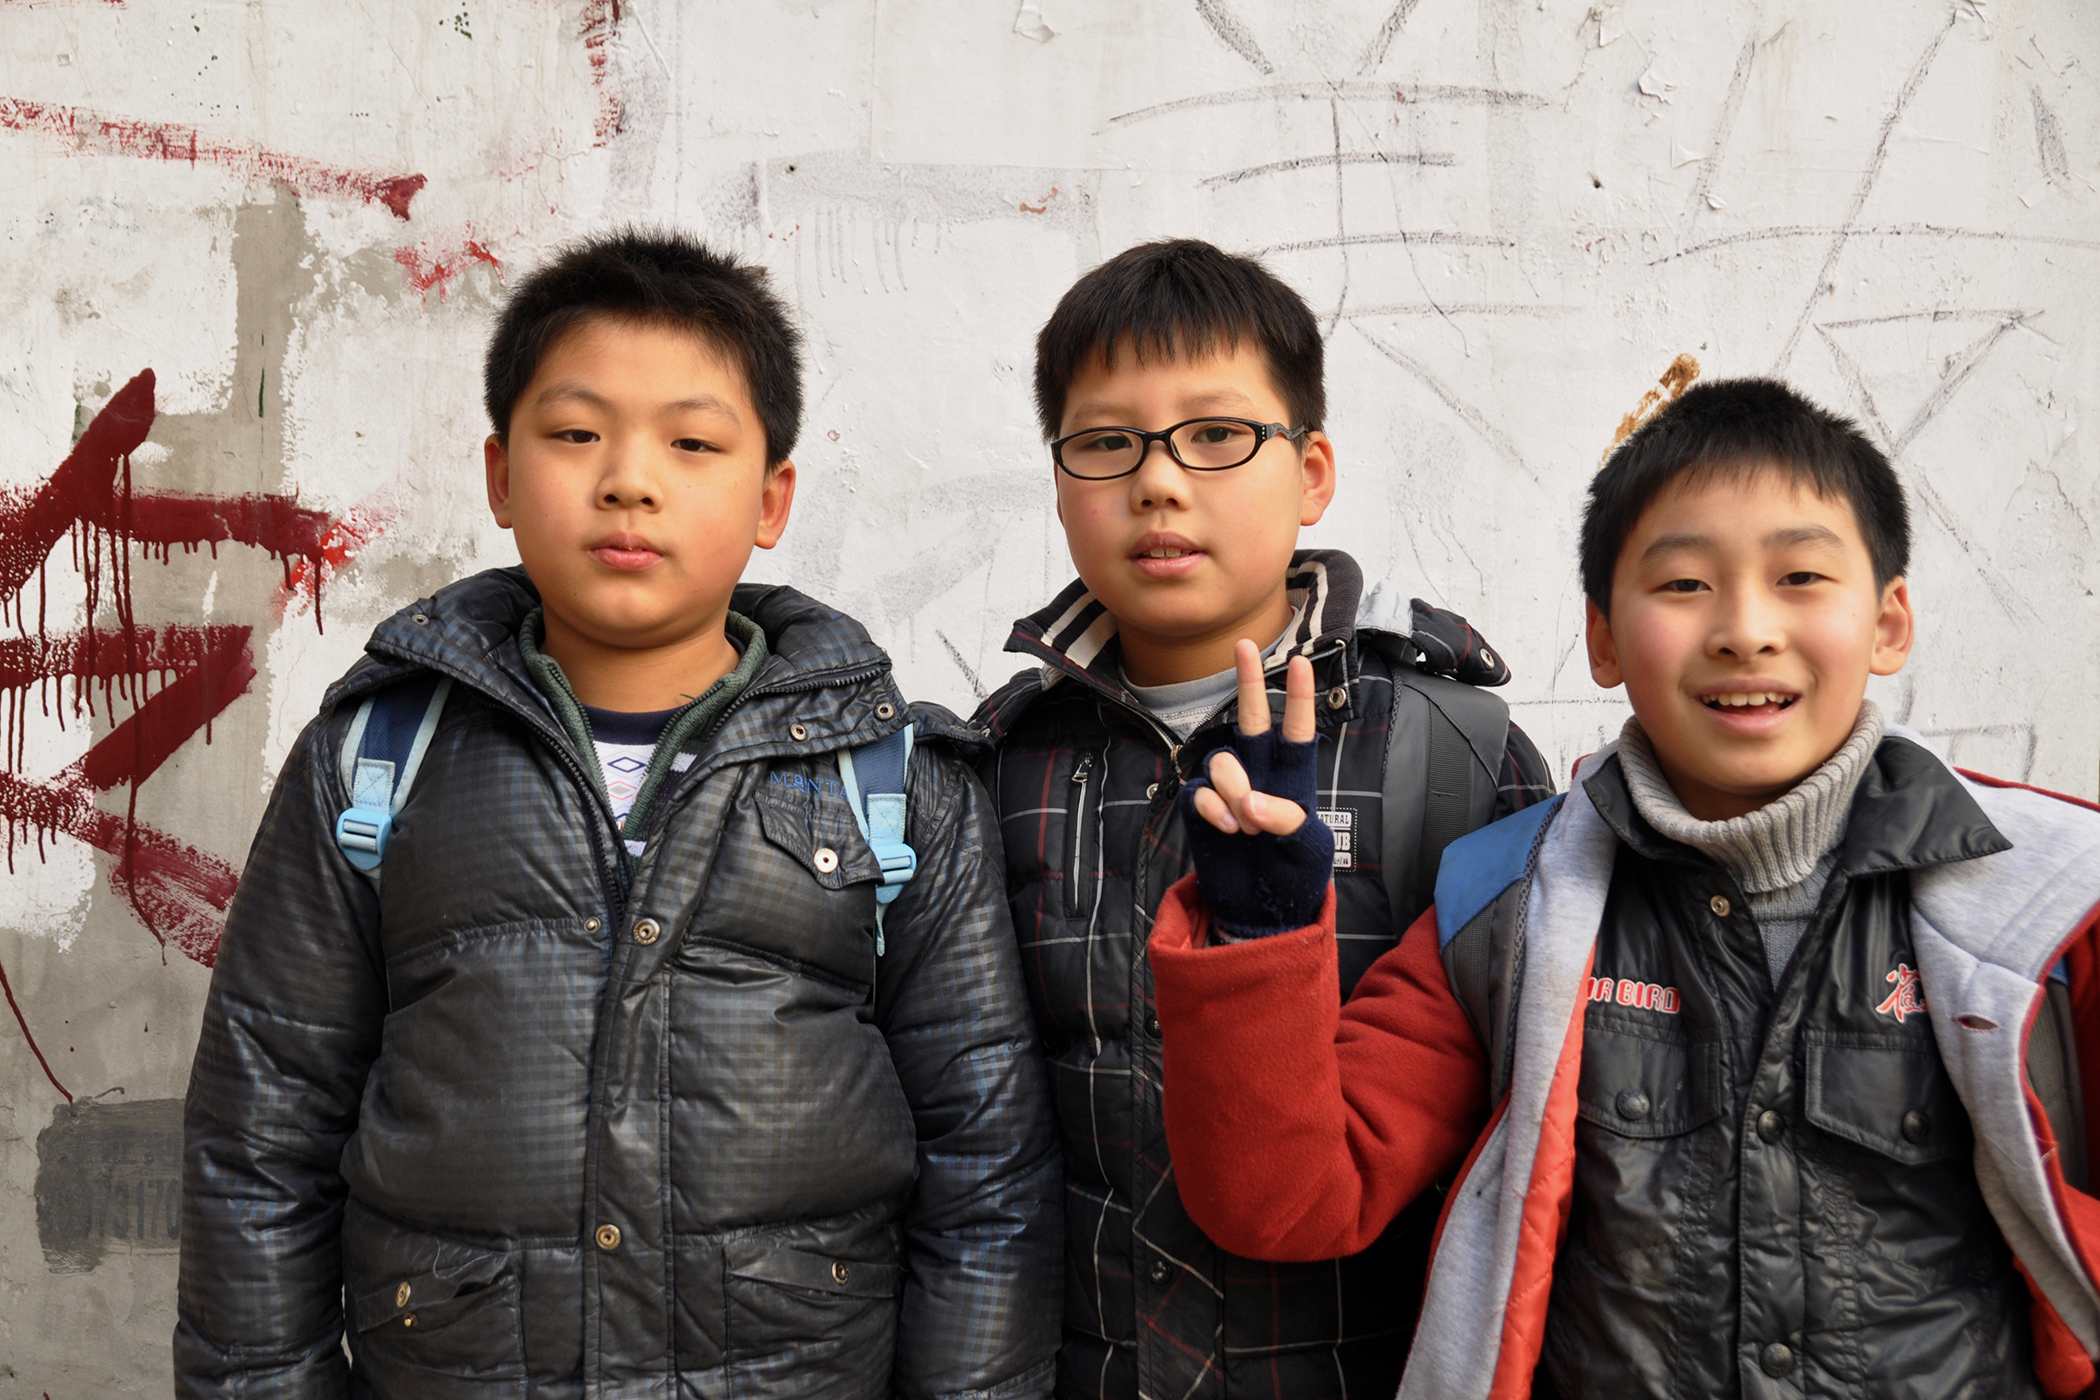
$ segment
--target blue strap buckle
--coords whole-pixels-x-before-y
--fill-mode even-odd
[[[376,869],[381,863],[393,823],[391,814],[386,811],[354,806],[343,811],[336,821],[334,835],[347,860],[356,868],[367,871]]]

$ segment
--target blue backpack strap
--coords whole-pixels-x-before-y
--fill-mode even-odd
[[[881,866],[884,881],[877,891],[876,950],[878,957],[886,952],[882,914],[917,871],[918,855],[906,842],[907,818],[906,780],[915,734],[910,724],[870,744],[839,752],[838,758],[841,780],[855,820]]]
[[[363,700],[344,740],[340,763],[343,780],[352,804],[337,817],[334,834],[339,848],[354,867],[365,872],[376,871],[383,857],[395,815],[404,803],[435,730],[453,682],[433,673],[422,673]]]

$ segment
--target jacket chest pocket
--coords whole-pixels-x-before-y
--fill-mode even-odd
[[[1061,858],[1066,916],[1076,918],[1087,912],[1099,883],[1096,869],[1101,853],[1099,838],[1102,790],[1105,786],[1105,764],[1101,756],[1089,752],[1080,754],[1068,779]]]
[[[1723,1106],[1720,1045],[1714,1041],[1690,1042],[1625,1024],[1617,1017],[1598,1012],[1586,1023],[1581,1072],[1577,1092],[1579,1118],[1624,1139],[1661,1139],[1684,1135],[1717,1119]]]
[[[1806,1047],[1804,1117],[1819,1130],[1902,1164],[1916,1166],[1947,1159],[1968,1151],[1971,1138],[1970,1122],[1931,1039],[1894,1042],[1866,1037],[1810,1033]]]
[[[823,789],[824,777],[774,772],[762,780],[748,806],[732,814],[690,936],[703,943],[727,944],[775,963],[862,988],[873,983],[876,892],[881,868],[856,825],[834,776]]]

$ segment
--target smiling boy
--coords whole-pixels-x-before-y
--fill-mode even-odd
[[[1543,764],[1500,703],[1474,686],[1504,682],[1509,673],[1461,618],[1416,604],[1409,614],[1362,607],[1363,577],[1344,553],[1297,550],[1299,530],[1320,520],[1337,492],[1336,448],[1325,432],[1322,340],[1305,302],[1253,260],[1186,239],[1131,248],[1088,273],[1063,296],[1037,341],[1036,395],[1060,517],[1079,578],[1043,610],[1018,622],[1009,647],[1036,660],[979,711],[1001,746],[984,771],[1001,815],[1012,910],[1063,1134],[1066,1175],[1066,1291],[1057,1390],[1072,1397],[1309,1397],[1391,1394],[1405,1352],[1435,1209],[1429,1204],[1342,1257],[1279,1265],[1237,1257],[1208,1240],[1182,1207],[1160,1117],[1159,1035],[1143,941],[1165,891],[1189,869],[1188,831],[1175,797],[1203,753],[1226,736],[1234,714],[1233,641],[1257,638],[1273,671],[1293,657],[1319,676],[1318,809],[1337,836],[1318,860],[1319,889],[1335,873],[1342,954],[1326,993],[1334,1002],[1427,904],[1438,854],[1450,840],[1549,791]]]
[[[883,654],[854,621],[788,588],[738,584],[752,550],[777,544],[790,514],[801,391],[797,334],[761,274],[679,236],[624,234],[575,245],[518,285],[495,330],[487,361],[487,499],[524,563],[457,582],[382,623],[287,761],[228,917],[189,1094],[175,1388],[183,1396],[773,1395],[1021,1400],[1049,1392],[1057,1302],[1059,1161],[1006,913],[992,813],[956,745],[974,737],[943,711],[904,704]],[[888,858],[900,833],[917,868]]]
[[[1222,1240],[1255,1256],[1295,1258],[1355,1247],[1458,1161],[1403,1396],[2075,1396],[2093,1387],[2100,1336],[2100,1202],[2087,1193],[2090,1111],[2100,1072],[2100,818],[2088,804],[1956,772],[1864,697],[1869,676],[1897,672],[1913,645],[1905,500],[1887,461],[1856,429],[1769,380],[1696,386],[1620,447],[1592,484],[1581,543],[1591,672],[1602,686],[1625,685],[1634,713],[1617,740],[1581,763],[1569,794],[1454,843],[1438,877],[1437,904],[1334,1012],[1328,913],[1269,939],[1215,947],[1208,928],[1244,921],[1231,892],[1303,839],[1311,678],[1292,676],[1282,736],[1241,739],[1250,756],[1281,751],[1254,780],[1224,754],[1189,801],[1215,834],[1162,911],[1152,945],[1166,1040],[1167,1122],[1191,1213]]]

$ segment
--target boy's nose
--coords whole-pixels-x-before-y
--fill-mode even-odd
[[[1189,475],[1173,457],[1164,441],[1147,442],[1137,470],[1130,478],[1133,504],[1141,508],[1171,503],[1177,505],[1186,503]]]
[[[601,506],[614,507],[654,506],[656,502],[656,483],[642,454],[636,450],[615,447],[607,456],[599,485]]]
[[[1780,626],[1779,611],[1760,598],[1739,593],[1726,609],[1710,642],[1713,651],[1741,659],[1773,654],[1785,649],[1784,629]]]

